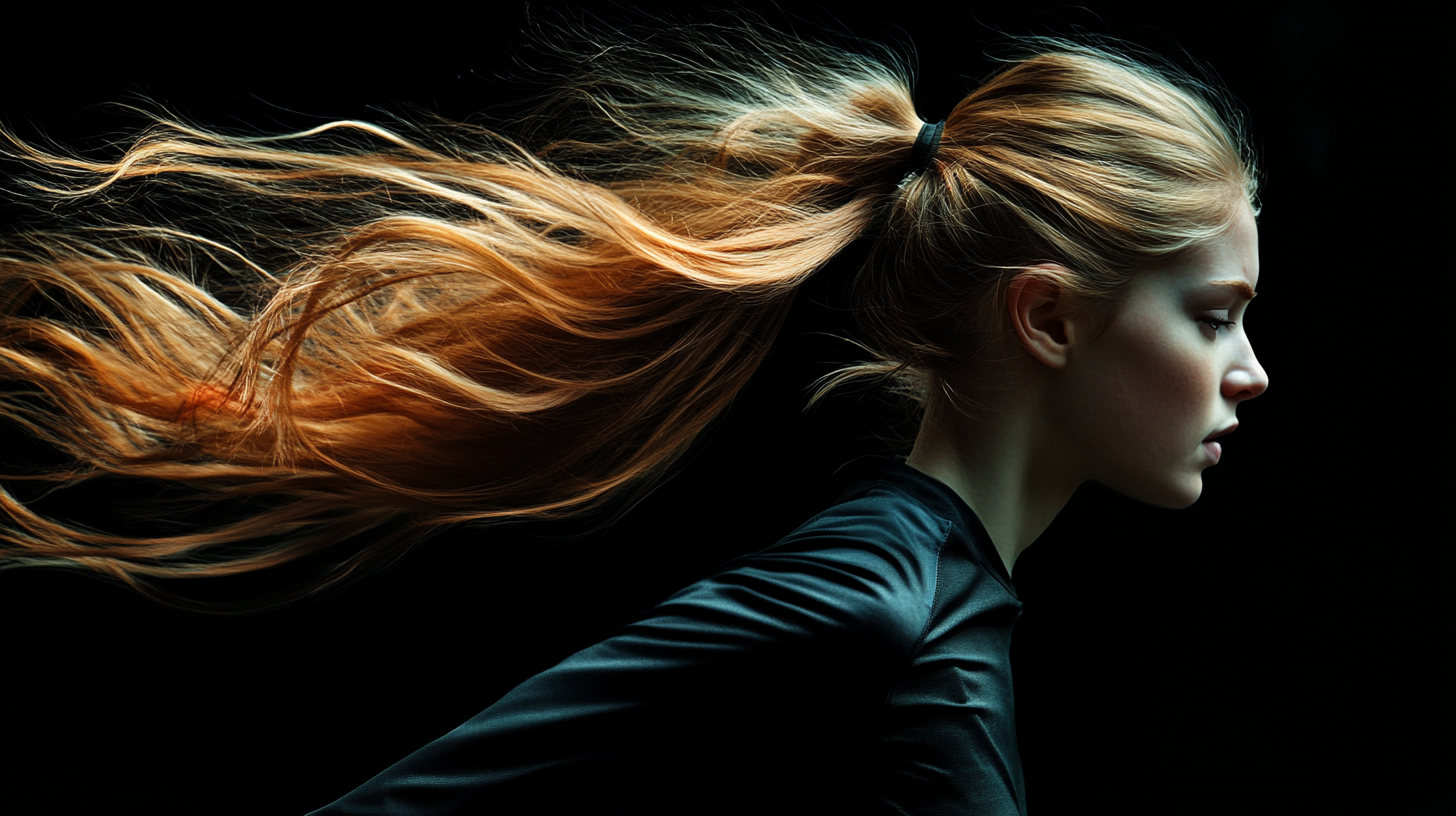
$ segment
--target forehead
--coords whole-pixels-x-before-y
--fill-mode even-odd
[[[1258,234],[1252,211],[1245,207],[1228,231],[1214,241],[1185,253],[1175,262],[1164,268],[1165,274],[1148,276],[1148,283],[1207,289],[1222,289],[1247,299],[1252,297],[1259,280]]]

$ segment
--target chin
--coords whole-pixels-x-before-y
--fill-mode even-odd
[[[1184,509],[1194,504],[1201,497],[1202,487],[1201,472],[1189,478],[1150,483],[1132,484],[1115,484],[1103,481],[1104,486],[1128,498],[1153,506],[1166,509]]]
[[[1190,484],[1180,486],[1182,489],[1171,492],[1161,501],[1151,502],[1157,506],[1169,509],[1184,509],[1194,504],[1200,498],[1202,491],[1202,481],[1201,474],[1193,477]]]
[[[1165,502],[1152,502],[1157,506],[1167,509],[1179,510],[1187,508],[1195,504],[1201,494],[1201,490],[1190,495],[1181,496],[1175,499],[1171,499]]]

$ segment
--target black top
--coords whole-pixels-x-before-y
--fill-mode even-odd
[[[661,603],[648,617],[521,684],[492,706],[315,814],[580,813],[607,814],[945,814],[1025,816],[1023,784],[1016,742],[1009,657],[1011,631],[1021,609],[1008,575],[978,518],[946,485],[898,462],[879,469],[831,507],[764,552],[741,558]]]

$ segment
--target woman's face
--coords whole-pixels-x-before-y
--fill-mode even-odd
[[[1242,318],[1259,276],[1257,228],[1248,208],[1225,237],[1186,256],[1176,263],[1140,274],[1131,284],[1122,312],[1104,334],[1081,347],[1074,344],[1065,370],[1064,415],[1075,427],[1073,436],[1088,477],[1130,497],[1159,506],[1175,508],[1191,505],[1201,494],[1203,469],[1218,462],[1222,445],[1209,439],[1232,430],[1239,403],[1263,393],[1269,380],[1255,356]]]

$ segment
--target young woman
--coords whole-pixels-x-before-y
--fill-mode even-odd
[[[1019,604],[1009,577],[1015,560],[1086,480],[1165,507],[1192,504],[1241,403],[1268,385],[1239,322],[1259,279],[1253,169],[1235,125],[1197,82],[1104,49],[1043,41],[979,86],[939,124],[918,119],[903,70],[878,59],[766,33],[697,31],[674,47],[601,48],[540,107],[519,143],[463,126],[404,135],[352,121],[278,138],[224,136],[165,121],[113,163],[12,148],[53,173],[36,188],[61,201],[160,192],[207,218],[31,233],[11,240],[0,265],[0,415],[67,454],[76,464],[30,477],[66,486],[108,471],[194,486],[194,503],[226,507],[227,520],[166,536],[100,532],[48,516],[4,492],[3,555],[10,565],[65,565],[108,575],[164,600],[182,602],[155,578],[238,574],[290,563],[313,565],[313,578],[258,603],[292,601],[382,563],[427,530],[465,521],[557,516],[610,506],[659,477],[753,376],[800,282],[857,245],[866,249],[853,296],[874,360],[843,370],[824,386],[873,377],[919,401],[924,420],[909,458],[879,468],[787,538],[676,594],[616,636],[569,658],[319,813],[1025,813],[1007,658]]]

